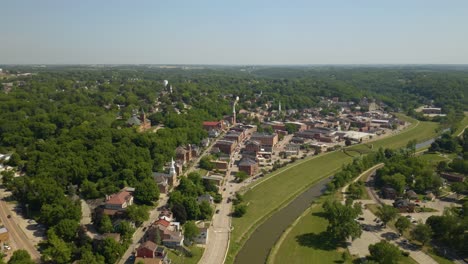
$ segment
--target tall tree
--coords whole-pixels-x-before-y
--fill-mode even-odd
[[[411,223],[409,219],[403,216],[400,216],[395,223],[395,227],[398,229],[401,234],[411,226]]]
[[[335,239],[339,241],[343,241],[350,237],[354,239],[360,236],[362,232],[360,225],[354,220],[361,213],[361,209],[359,204],[355,204],[354,206],[349,206],[343,205],[336,201],[326,201],[323,206],[325,212],[325,216],[329,222],[329,224],[327,228],[327,232]]]
[[[382,221],[385,225],[392,220],[395,219],[398,214],[398,210],[392,206],[386,205],[385,204],[380,207],[379,207],[377,212],[376,213],[376,214]]]
[[[184,237],[191,241],[197,236],[198,236],[200,232],[194,221],[189,221],[185,223],[183,227],[184,227]]]
[[[12,256],[8,262],[8,264],[35,264],[35,263],[31,258],[31,257],[27,251],[22,249],[20,249],[15,251],[14,251]]]
[[[159,195],[160,195],[158,186],[154,180],[149,178],[147,178],[142,181],[136,185],[136,188],[134,194],[136,200],[144,204],[151,205],[156,201],[159,199]]]
[[[398,247],[384,240],[382,240],[382,241],[375,244],[369,245],[370,258],[378,263],[383,264],[398,264],[402,256],[402,252],[400,251]]]
[[[411,232],[411,237],[415,240],[419,242],[424,246],[426,243],[430,241],[432,234],[432,232],[431,227],[425,224],[418,224]]]
[[[128,218],[134,222],[135,222],[135,224],[139,226],[140,225],[145,221],[146,221],[149,219],[149,215],[148,208],[145,206],[139,206],[134,204],[132,205],[127,207],[126,211]]]

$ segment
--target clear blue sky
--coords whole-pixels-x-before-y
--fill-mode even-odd
[[[418,0],[364,1],[356,0],[290,1],[218,0],[211,1],[195,0],[186,1],[170,0],[125,1],[113,0],[83,0],[75,1],[55,0],[5,0],[0,2],[0,64],[32,63],[47,64],[288,64],[468,64],[468,0]]]

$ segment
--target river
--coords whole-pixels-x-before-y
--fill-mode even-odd
[[[251,235],[237,255],[234,263],[239,264],[249,263],[250,264],[265,263],[272,247],[273,247],[285,229],[299,217],[306,209],[310,207],[311,203],[324,193],[326,189],[326,184],[331,181],[331,177],[322,180],[315,184],[297,197],[291,202],[283,208],[276,212],[257,228]],[[417,144],[416,145],[416,149],[418,149],[429,146],[436,140],[433,138]]]
[[[271,249],[287,227],[297,219],[306,209],[310,207],[311,203],[323,194],[326,189],[326,184],[331,181],[331,177],[322,180],[315,184],[297,197],[285,207],[276,212],[257,228],[246,242],[236,257],[235,262],[237,264],[243,264],[248,263],[250,264],[265,263]]]

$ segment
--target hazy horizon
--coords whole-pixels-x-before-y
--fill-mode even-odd
[[[382,3],[368,0],[356,1],[283,1],[271,3],[267,1],[238,1],[234,3],[226,3],[218,1],[145,1],[131,2],[123,1],[101,2],[88,0],[76,2],[52,0],[39,1],[21,0],[2,3],[0,22],[4,25],[0,47],[0,64],[43,65],[186,65],[251,66],[390,65],[468,65],[468,2],[464,1],[395,1]]]

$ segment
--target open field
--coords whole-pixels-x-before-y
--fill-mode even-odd
[[[426,153],[422,155],[421,154],[420,158],[429,162],[434,166],[436,166],[440,161],[444,161],[449,162],[453,159],[449,157],[439,153]]]
[[[275,257],[270,263],[287,263],[294,259],[294,263],[340,263],[343,259],[343,252],[347,250],[342,248],[342,252],[340,252],[326,243],[327,240],[322,237],[325,233],[328,223],[326,219],[321,216],[323,209],[321,205],[313,207],[304,217],[299,220],[297,224],[287,235],[284,241],[279,248]],[[350,261],[343,263],[351,263]]]
[[[457,130],[454,134],[457,135],[462,135],[460,134],[464,132],[463,131],[467,126],[468,128],[468,112],[465,112],[465,116],[463,120],[461,121],[459,126]]]
[[[256,227],[271,216],[273,212],[284,206],[307,188],[316,182],[339,170],[343,164],[353,161],[351,157],[340,151],[337,151],[306,159],[291,165],[272,174],[261,182],[254,184],[244,195],[244,199],[248,205],[247,213],[241,218],[233,218],[232,224],[234,229],[232,233],[229,252],[226,262],[232,263],[236,254]],[[380,147],[398,148],[406,145],[409,140],[415,139],[421,141],[428,139],[436,135],[435,129],[439,124],[431,122],[419,122],[408,117],[403,118],[413,122],[406,130],[396,135],[372,142],[373,148],[368,145],[357,145],[349,149],[365,152],[375,151]],[[289,243],[297,244],[297,242],[289,241]]]
[[[277,250],[274,258],[269,259],[268,264],[281,263],[287,263],[293,259],[294,259],[294,263],[352,263],[352,259],[343,259],[344,252],[349,255],[346,248],[340,247],[336,248],[331,242],[329,245],[325,233],[328,223],[326,219],[322,217],[323,209],[320,204],[319,206],[314,206],[298,221],[296,226],[290,230],[284,238],[283,242]],[[413,264],[418,262],[409,257],[403,257],[399,264]]]
[[[368,151],[371,144],[374,151],[381,147],[386,148],[390,148],[394,149],[404,147],[411,140],[416,140],[420,142],[433,138],[436,134],[435,130],[438,126],[438,123],[430,122],[419,122],[411,124],[405,131],[395,135],[388,137],[366,144],[357,145],[350,148],[350,150],[363,151]]]

